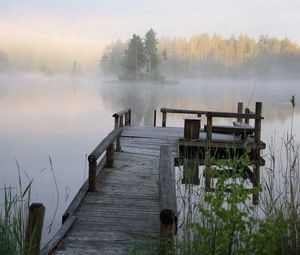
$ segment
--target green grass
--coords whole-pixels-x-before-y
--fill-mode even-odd
[[[27,218],[28,211],[30,199],[32,181],[30,181],[25,188],[23,188],[20,173],[19,167],[17,164],[19,172],[19,182],[17,187],[5,187],[2,189],[3,197],[3,203],[0,208],[0,255],[21,255],[26,254],[25,247],[25,237]]]
[[[203,187],[197,188],[187,184],[184,189],[183,200],[183,205],[181,209],[182,228],[181,233],[177,238],[176,254],[199,254],[204,255],[217,254],[257,254],[261,255],[282,254],[300,254],[300,170],[299,161],[300,145],[296,143],[294,137],[287,135],[280,139],[279,147],[272,142],[269,148],[269,156],[270,162],[269,167],[260,169],[263,174],[262,186],[253,191],[260,192],[260,203],[257,207],[252,205],[252,194],[244,189],[248,184],[238,173],[228,181],[226,173],[220,174],[222,169],[238,169],[251,164],[247,154],[239,159],[215,160],[211,158],[211,167],[205,171],[215,172],[219,175],[215,182],[215,192],[204,192]]]

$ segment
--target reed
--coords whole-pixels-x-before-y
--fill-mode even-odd
[[[30,200],[32,180],[27,184],[25,188],[23,187],[21,178],[19,165],[17,163],[18,171],[18,187],[5,187],[1,190],[3,194],[3,203],[0,208],[0,254],[12,255],[21,254],[19,255],[27,254],[25,244],[25,237],[27,218],[28,211]]]

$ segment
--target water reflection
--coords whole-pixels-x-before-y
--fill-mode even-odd
[[[129,83],[107,82],[102,85],[100,89],[100,93],[103,101],[115,108],[129,107],[133,109],[136,119],[143,125],[153,125],[153,110],[163,107],[174,108],[222,111],[236,111],[237,102],[242,101],[245,107],[248,106],[254,111],[254,106],[256,101],[263,101],[263,113],[267,121],[274,121],[279,120],[284,122],[291,117],[292,110],[290,100],[295,93],[297,100],[298,86],[298,82],[292,81],[217,81],[181,81],[180,84],[160,84],[138,83],[131,84]],[[296,104],[296,115],[299,111],[300,106]]]
[[[49,77],[32,74],[0,75],[0,164],[1,188],[5,184],[17,185],[17,170],[15,159],[20,163],[23,181],[27,182],[27,175],[34,180],[32,201],[43,202],[47,208],[45,226],[49,225],[52,218],[57,200],[54,181],[50,171],[49,156],[51,157],[55,174],[58,181],[60,201],[52,232],[48,236],[46,228],[44,234],[44,243],[58,228],[61,221],[61,216],[69,203],[87,176],[86,157],[113,127],[112,113],[128,107],[132,108],[132,117],[134,124],[153,125],[153,111],[162,107],[225,111],[235,111],[237,102],[241,101],[253,108],[255,101],[262,101],[265,119],[263,123],[263,133],[266,143],[274,130],[287,132],[290,128],[291,106],[289,102],[292,95],[296,94],[296,106],[294,122],[294,130],[298,130],[300,126],[299,109],[297,102],[299,96],[298,82],[224,81],[182,81],[178,84],[121,83],[104,81],[98,77],[85,77],[53,76]],[[169,125],[183,125],[182,116],[170,115],[167,120]],[[156,123],[160,123],[160,113]],[[2,197],[0,193],[0,202]]]

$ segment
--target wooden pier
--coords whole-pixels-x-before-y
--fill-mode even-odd
[[[132,125],[131,110],[127,109],[113,115],[115,119],[115,128],[95,149],[89,156],[89,177],[77,194],[62,217],[62,227],[42,250],[41,254],[92,254],[141,254],[140,250],[147,250],[149,254],[164,254],[170,247],[177,228],[177,216],[175,182],[174,164],[181,164],[181,160],[186,159],[193,160],[197,157],[199,163],[209,167],[209,162],[206,157],[208,151],[220,155],[226,155],[221,151],[227,148],[242,153],[246,145],[250,148],[254,167],[249,175],[254,187],[259,186],[259,167],[264,163],[260,156],[260,150],[265,148],[265,144],[260,141],[261,118],[261,103],[256,103],[256,113],[246,109],[246,113],[242,113],[242,107],[240,103],[236,113],[229,113],[172,109],[162,108],[162,127],[156,127],[156,110],[154,114],[154,127],[142,127]],[[167,113],[188,114],[195,114],[197,118],[206,115],[207,123],[201,128],[196,119],[195,123],[199,126],[198,137],[191,139],[187,138],[188,128],[167,127]],[[234,118],[238,121],[231,127],[214,126],[212,121],[216,118]],[[206,174],[205,179],[205,186],[208,192],[212,191],[212,181],[214,177]],[[197,176],[193,178],[192,184],[199,185]],[[254,127],[249,126],[249,120],[254,120]],[[258,203],[258,196],[254,198],[254,203]],[[189,129],[194,128],[192,123]]]

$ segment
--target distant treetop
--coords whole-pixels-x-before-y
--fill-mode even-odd
[[[122,79],[134,80],[138,79],[153,80],[162,78],[162,69],[167,76],[205,78],[210,77],[254,77],[263,78],[268,76],[290,78],[300,78],[300,49],[298,45],[287,38],[281,39],[262,35],[256,40],[246,35],[242,34],[237,37],[224,38],[215,34],[211,36],[205,33],[197,36],[193,36],[189,39],[181,38],[168,38],[168,37],[157,39],[154,31],[151,28],[146,34],[144,38],[134,35],[130,41],[125,43],[118,41],[107,46],[101,60],[101,65],[103,72],[117,75]]]

